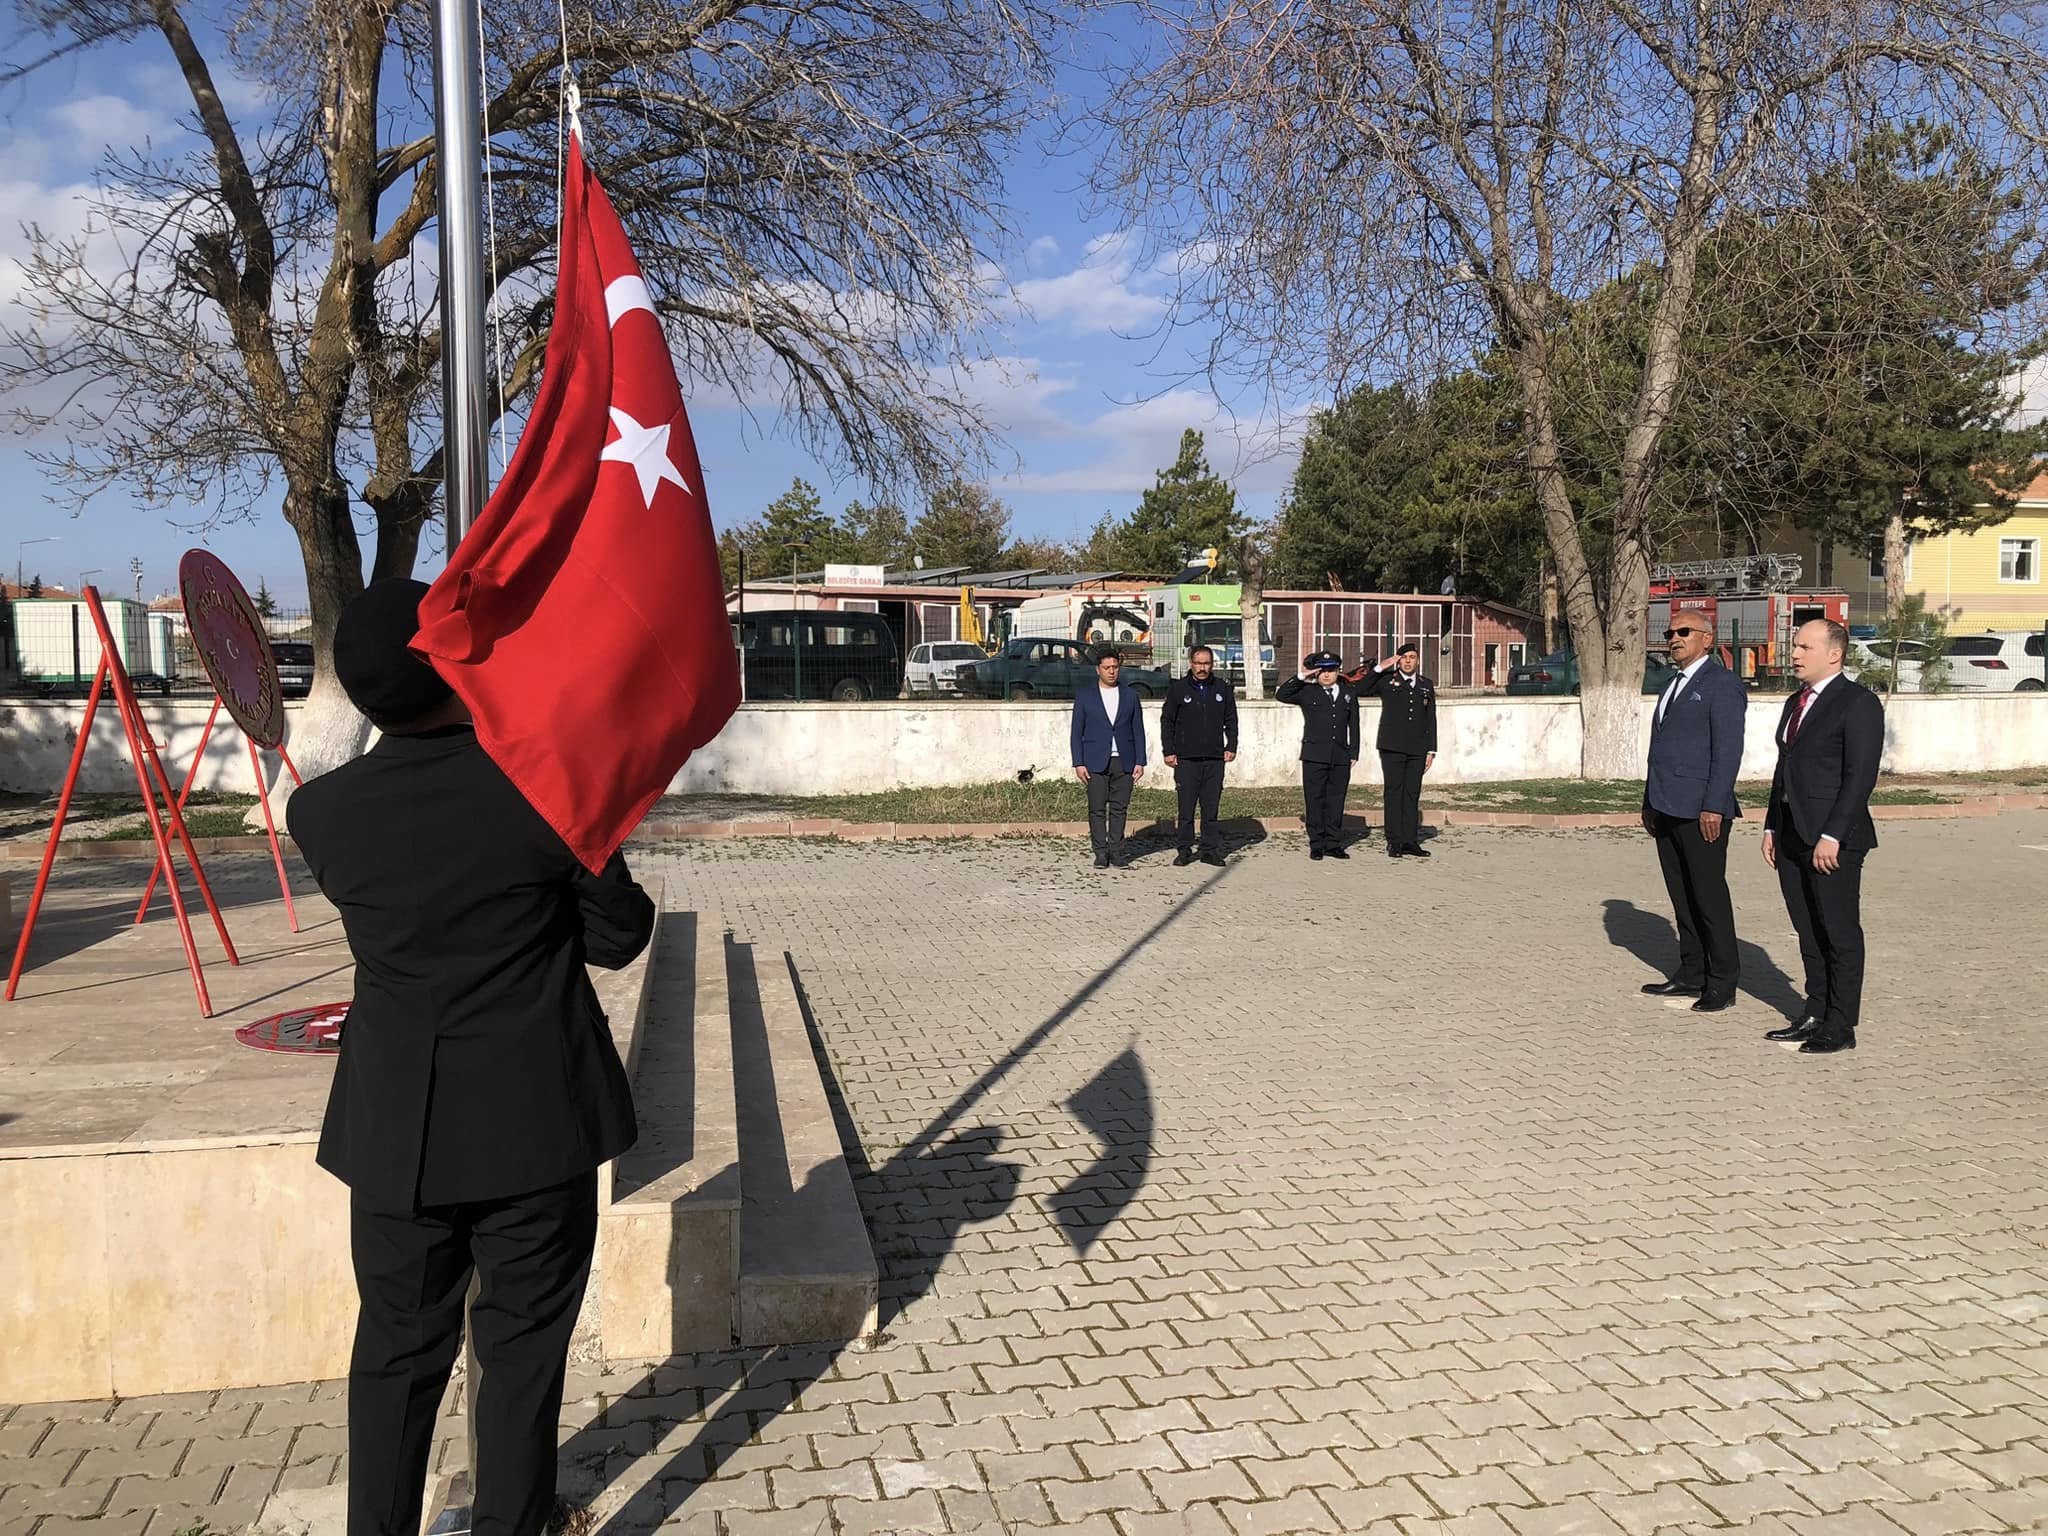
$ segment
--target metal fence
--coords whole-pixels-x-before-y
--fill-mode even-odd
[[[0,605],[0,693],[16,697],[81,697],[88,691],[99,664],[101,645],[87,604],[68,598],[17,598]],[[160,696],[211,696],[212,686],[199,662],[181,609],[160,610],[126,599],[102,598],[109,626],[124,667],[140,692]],[[310,612],[303,609],[277,609],[263,619],[278,652],[287,697],[301,695],[311,683]]]

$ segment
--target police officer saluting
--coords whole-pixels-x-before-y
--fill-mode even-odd
[[[1342,841],[1343,811],[1351,774],[1360,750],[1359,710],[1356,696],[1341,675],[1341,657],[1327,650],[1305,656],[1299,676],[1283,680],[1276,692],[1276,700],[1300,707],[1304,718],[1301,757],[1306,825],[1310,859],[1349,858]]]
[[[1235,759],[1238,736],[1238,723],[1234,691],[1228,682],[1214,676],[1214,653],[1208,646],[1197,646],[1189,655],[1189,673],[1169,690],[1161,713],[1161,738],[1164,761],[1174,769],[1178,797],[1177,866],[1187,866],[1195,860],[1196,812],[1201,809],[1201,861],[1218,867],[1224,864],[1217,821],[1226,763]]]
[[[1412,641],[1399,646],[1395,657],[1383,662],[1362,681],[1360,692],[1380,698],[1381,708],[1377,742],[1385,789],[1384,829],[1389,858],[1431,856],[1421,845],[1419,798],[1423,775],[1433,764],[1437,746],[1435,688],[1432,680],[1419,672],[1419,647]]]

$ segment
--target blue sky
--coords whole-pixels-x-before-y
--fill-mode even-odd
[[[1002,439],[996,491],[1013,508],[1017,533],[1071,538],[1107,511],[1124,512],[1174,454],[1184,426],[1207,430],[1212,464],[1233,479],[1252,514],[1266,516],[1292,469],[1292,449],[1276,449],[1274,425],[1254,401],[1221,402],[1202,379],[1189,379],[1190,337],[1161,333],[1167,283],[1131,259],[1135,243],[1111,224],[1082,218],[1081,163],[1054,151],[1051,124],[1019,145],[1007,168],[1018,247],[1005,272],[1026,307],[993,326],[985,340],[1001,361],[979,371],[977,388]],[[152,139],[160,151],[185,141],[175,116],[184,92],[160,38],[64,63],[0,98],[0,305],[11,305],[20,291],[21,225],[32,220],[56,231],[76,228],[94,167],[104,152]],[[95,581],[126,594],[130,557],[144,560],[144,594],[156,595],[174,584],[177,558],[196,542],[218,550],[253,588],[260,577],[283,602],[301,601],[304,588],[296,540],[277,514],[194,533],[207,517],[203,506],[144,507],[123,488],[106,490],[82,513],[73,516],[22,438],[0,438],[0,473],[6,488],[0,561],[70,587],[86,569],[102,568]],[[748,518],[801,474],[820,488],[829,509],[865,494],[865,485],[838,482],[767,418],[746,419],[737,406],[693,402],[692,413],[715,521],[722,525]],[[1069,69],[1062,78],[1070,89],[1086,89],[1086,72]],[[425,556],[421,573],[430,576],[439,556]],[[19,552],[21,539],[53,538]]]

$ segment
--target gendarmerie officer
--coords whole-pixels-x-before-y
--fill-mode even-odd
[[[1433,764],[1437,746],[1435,684],[1419,669],[1419,648],[1413,641],[1402,644],[1394,656],[1366,675],[1359,692],[1378,697],[1381,708],[1376,742],[1382,768],[1385,798],[1384,828],[1389,858],[1431,856],[1421,845],[1419,799],[1423,775]]]
[[[481,1284],[469,1316],[479,1366],[472,1530],[479,1536],[539,1536],[555,1504],[557,1435],[568,1347],[590,1267],[597,1227],[597,1168],[633,1143],[637,1131],[629,1084],[585,966],[623,967],[649,943],[656,909],[617,855],[592,875],[481,747],[466,710],[437,673],[410,652],[425,584],[391,579],[371,585],[342,611],[334,640],[333,671],[350,698],[384,733],[371,752],[306,783],[288,802],[289,827],[321,890],[337,907],[355,964],[355,990],[320,1139],[318,1162],[350,1187],[352,1260],[360,1304],[348,1381],[348,1536],[417,1536],[437,1410],[458,1347],[472,1274]]]
[[[1201,859],[1217,867],[1225,864],[1217,822],[1226,764],[1235,759],[1238,736],[1236,700],[1230,683],[1214,675],[1214,653],[1208,646],[1197,646],[1189,655],[1189,672],[1168,691],[1161,713],[1161,739],[1164,761],[1174,769],[1178,797],[1177,866],[1187,866],[1195,860],[1196,812],[1201,814]]]
[[[1305,819],[1311,859],[1348,858],[1342,838],[1344,804],[1360,748],[1359,710],[1356,695],[1340,674],[1341,658],[1331,651],[1318,651],[1303,658],[1301,674],[1281,682],[1275,698],[1301,708],[1304,720],[1301,752]]]

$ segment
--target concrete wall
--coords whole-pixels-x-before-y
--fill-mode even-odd
[[[771,795],[866,792],[900,787],[966,784],[1013,778],[1021,769],[1063,775],[1069,772],[1068,703],[945,702],[744,705],[717,740],[688,762],[674,783],[677,792],[740,792]],[[1886,768],[1903,773],[1997,770],[2048,764],[2048,693],[1898,698],[1887,709]],[[1483,698],[1444,701],[1439,710],[1441,752],[1432,780],[1442,783],[1576,777],[1581,726],[1576,700]],[[53,792],[62,781],[82,707],[77,703],[0,703],[0,792]],[[1296,783],[1300,727],[1295,709],[1268,702],[1242,704],[1241,752],[1231,780],[1248,785]],[[101,711],[88,752],[81,786],[90,793],[133,793],[134,779],[111,712]],[[205,721],[206,704],[175,702],[143,706],[175,781],[181,776]],[[230,726],[211,741],[201,787],[248,792],[254,781],[240,734]],[[1768,778],[1774,759],[1773,735],[1783,697],[1761,695],[1751,702],[1743,775]],[[1368,703],[1363,712],[1366,748],[1360,776],[1376,782],[1379,768],[1371,748],[1378,706]],[[1145,709],[1156,758],[1158,705]],[[1644,699],[1641,732],[1646,751],[1652,699]]]

